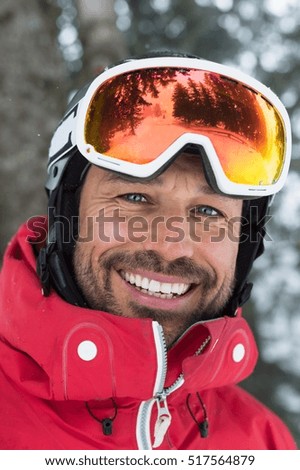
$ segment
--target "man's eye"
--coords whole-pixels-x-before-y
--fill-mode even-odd
[[[147,200],[142,194],[138,193],[129,193],[122,196],[125,200],[126,200],[130,202],[137,203],[143,202],[147,202]]]
[[[197,206],[191,210],[192,214],[197,217],[201,216],[212,217],[219,217],[223,215],[216,209],[210,206]]]

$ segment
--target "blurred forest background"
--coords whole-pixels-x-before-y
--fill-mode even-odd
[[[242,385],[278,413],[289,426],[300,445],[300,212],[300,0],[76,0],[0,0],[0,47],[1,51],[0,74],[1,93],[0,106],[0,152],[1,170],[0,175],[1,197],[0,253],[1,258],[8,242],[20,223],[33,215],[46,213],[46,199],[43,187],[46,176],[47,151],[51,135],[64,111],[70,95],[82,84],[106,65],[128,56],[166,49],[196,54],[208,59],[235,66],[255,76],[273,89],[283,101],[291,116],[294,142],[292,166],[287,187],[275,199],[272,209],[273,216],[268,226],[269,240],[266,244],[266,254],[256,262],[253,278],[254,282],[253,299],[245,309],[245,315],[255,331],[261,356],[254,375]]]

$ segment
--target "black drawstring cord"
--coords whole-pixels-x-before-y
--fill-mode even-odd
[[[88,402],[85,402],[86,407],[91,417],[97,421],[97,422],[101,423],[102,427],[103,434],[107,436],[112,434],[112,426],[114,420],[115,420],[118,411],[117,406],[113,398],[110,399],[112,400],[114,407],[114,415],[112,418],[108,418],[100,419],[93,413],[89,406]]]
[[[186,400],[187,407],[190,414],[192,418],[196,424],[199,430],[201,437],[204,438],[208,437],[208,420],[206,407],[201,398],[199,393],[197,391],[196,393],[197,397],[201,405],[203,411],[204,419],[203,421],[199,422],[197,420],[194,414],[191,409],[190,404],[190,398],[191,394],[189,393]]]

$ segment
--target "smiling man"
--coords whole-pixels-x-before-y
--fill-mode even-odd
[[[242,200],[229,198],[212,191],[205,178],[198,156],[181,154],[163,174],[148,182],[130,181],[119,176],[114,177],[104,169],[92,166],[88,173],[81,193],[79,218],[80,222],[79,241],[88,231],[89,221],[96,221],[100,210],[105,216],[102,220],[105,227],[105,243],[97,234],[97,223],[92,224],[95,228],[91,242],[77,242],[74,254],[74,267],[77,281],[88,303],[92,308],[130,317],[151,318],[158,321],[163,327],[168,346],[172,344],[187,328],[196,322],[216,317],[231,295],[234,284],[234,276],[242,212]],[[139,217],[138,221],[143,222],[142,242],[137,243],[133,228],[129,231],[131,217]],[[181,239],[172,231],[178,227],[183,235]],[[176,222],[176,226],[167,226],[170,219]],[[196,231],[191,233],[191,222],[195,223]],[[115,220],[119,223],[117,232]],[[217,239],[221,233],[223,240]]]
[[[290,125],[286,111],[277,97],[264,85],[236,70],[194,57],[154,55],[146,58],[131,59],[107,69],[76,94],[53,137],[49,154],[47,192],[49,197],[48,218],[33,218],[22,226],[8,247],[1,274],[0,369],[0,449],[296,449],[293,438],[281,419],[236,384],[253,372],[257,358],[257,350],[251,330],[242,316],[241,307],[250,296],[251,286],[247,281],[254,260],[262,253],[267,210],[273,197],[284,185],[289,167],[291,148]]]

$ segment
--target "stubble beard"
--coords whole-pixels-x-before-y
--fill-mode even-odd
[[[93,250],[86,254],[77,242],[74,252],[73,264],[76,281],[90,308],[124,317],[149,318],[160,323],[163,327],[167,346],[169,347],[194,323],[211,319],[218,317],[232,294],[234,286],[234,274],[230,273],[226,278],[221,288],[217,288],[217,275],[215,271],[200,267],[187,258],[181,258],[166,265],[155,251],[140,251],[132,253],[126,252],[117,252],[110,254],[104,253],[98,258],[97,263],[93,263]],[[195,280],[202,292],[197,306],[193,310],[183,312],[154,309],[137,303],[132,300],[123,307],[113,293],[111,282],[111,271],[117,266],[129,266],[131,272],[138,268],[156,272]],[[128,310],[130,314],[123,313]],[[165,326],[172,324],[171,328]]]

